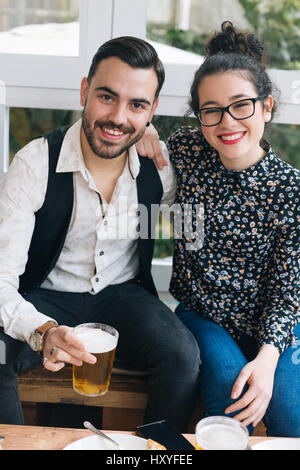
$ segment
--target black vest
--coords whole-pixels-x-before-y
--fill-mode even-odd
[[[19,293],[27,294],[42,284],[56,264],[64,244],[72,215],[74,194],[73,189],[73,173],[56,173],[57,162],[64,137],[69,126],[49,132],[43,136],[48,140],[49,154],[49,170],[46,194],[43,206],[35,214],[35,225],[28,253],[28,258],[24,273],[20,277]],[[151,235],[157,221],[158,207],[161,201],[163,189],[160,177],[154,163],[148,158],[139,157],[141,166],[136,182],[137,186],[138,202],[147,208],[148,228],[148,238],[139,238],[138,243],[140,269],[136,280],[154,295],[158,295],[151,275],[151,264],[153,255],[154,239]]]

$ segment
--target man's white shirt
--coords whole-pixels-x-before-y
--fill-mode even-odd
[[[74,194],[74,202],[72,216],[67,236],[62,251],[56,264],[41,287],[66,292],[90,292],[91,296],[111,284],[122,283],[135,277],[139,269],[138,252],[138,243],[139,233],[137,229],[139,223],[136,179],[141,168],[135,145],[130,148],[129,155],[123,171],[118,180],[111,200],[108,204],[98,190],[92,177],[85,165],[80,142],[81,120],[78,120],[67,132],[62,145],[56,169],[57,172],[73,172]],[[16,154],[9,169],[2,182],[0,192],[0,326],[4,327],[5,333],[17,339],[28,342],[29,337],[33,330],[51,318],[38,311],[18,293],[19,276],[24,272],[35,221],[35,214],[44,203],[48,178],[48,143],[44,137],[31,142]],[[161,142],[164,157],[169,164],[159,173],[163,187],[162,204],[173,205],[176,188],[176,179],[165,144]]]

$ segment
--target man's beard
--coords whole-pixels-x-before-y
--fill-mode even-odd
[[[82,127],[86,138],[88,143],[94,154],[101,158],[108,159],[112,159],[118,157],[124,153],[142,137],[144,133],[145,129],[142,129],[140,132],[130,139],[130,135],[134,135],[135,129],[132,127],[120,125],[116,125],[111,121],[105,121],[97,120],[94,125],[94,128],[92,128],[89,121],[84,112],[83,111],[82,122]],[[96,131],[97,127],[105,128],[106,127],[118,130],[126,133],[129,138],[126,143],[120,144],[112,142],[102,142],[97,140],[95,136]]]

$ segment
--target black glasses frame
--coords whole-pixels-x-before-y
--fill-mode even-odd
[[[249,118],[253,116],[255,112],[255,105],[257,101],[261,101],[265,99],[265,97],[257,96],[259,97],[251,98],[245,98],[241,100],[236,101],[225,107],[207,107],[199,108],[199,110],[196,114],[196,116],[200,124],[206,127],[212,127],[217,125],[220,124],[223,118],[225,112],[227,112],[233,119],[238,120],[244,120]],[[252,101],[253,105],[253,113],[248,116],[244,118],[236,118],[230,111],[230,107],[233,105],[243,102],[244,101]],[[219,120],[217,123],[208,125],[209,124],[204,124],[201,120],[201,112],[205,110],[209,110],[210,109],[215,109],[221,112],[221,115]]]

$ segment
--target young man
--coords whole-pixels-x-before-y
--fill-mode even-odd
[[[79,323],[94,322],[108,323],[120,332],[116,359],[128,367],[147,370],[149,374],[149,397],[144,422],[166,419],[183,431],[193,410],[199,367],[199,352],[193,337],[175,316],[157,297],[150,270],[153,251],[153,239],[139,236],[139,203],[151,214],[151,206],[174,201],[175,179],[170,165],[160,174],[150,160],[138,157],[134,144],[141,138],[157,107],[158,95],[164,80],[163,67],[151,45],[137,38],[124,37],[111,40],[100,47],[93,60],[88,76],[81,82],[81,104],[84,108],[82,119],[68,129],[57,130],[31,142],[16,155],[3,182],[0,195],[0,326],[0,341],[5,344],[6,358],[0,369],[0,422],[22,424],[23,418],[17,388],[17,373],[36,364],[43,358],[44,367],[54,372],[63,367],[66,362],[79,365],[85,362],[94,363],[95,357],[84,350],[82,344],[73,333],[73,327]]]

